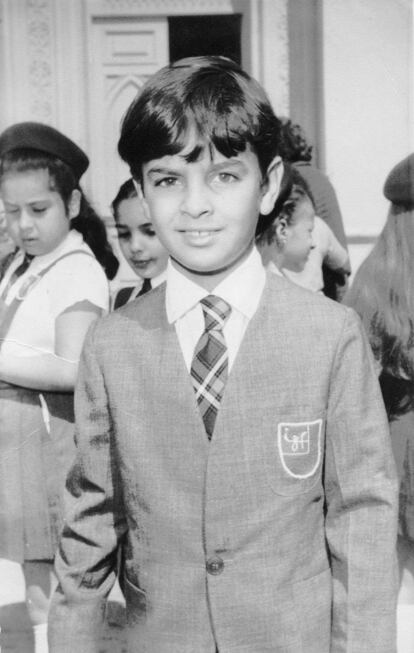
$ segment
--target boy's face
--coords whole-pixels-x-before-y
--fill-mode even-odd
[[[143,191],[158,236],[183,273],[197,283],[210,290],[242,262],[252,248],[259,211],[265,213],[271,210],[273,200],[266,201],[271,188],[277,194],[279,175],[277,173],[273,184],[263,182],[257,157],[249,148],[235,157],[227,158],[215,150],[210,154],[209,148],[205,147],[196,161],[187,162],[184,157],[193,151],[194,146],[190,145],[177,155],[169,155],[146,163],[143,167]]]
[[[166,267],[168,259],[168,253],[163,246],[157,236],[141,202],[138,197],[131,197],[120,202],[117,211],[116,227],[121,250],[130,266],[138,276],[149,279],[157,276],[163,272]]]

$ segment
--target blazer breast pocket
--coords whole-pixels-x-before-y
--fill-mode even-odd
[[[296,408],[294,412],[285,413],[278,422],[274,424],[273,429],[268,423],[264,429],[264,436],[263,440],[266,472],[269,483],[274,491],[278,494],[289,496],[302,494],[313,488],[321,479],[321,474],[323,459],[325,432],[325,413],[311,414],[307,409]]]

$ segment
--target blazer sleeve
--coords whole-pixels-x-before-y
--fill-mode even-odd
[[[332,570],[333,584],[332,653],[394,653],[396,645],[395,623],[397,587],[396,541],[398,500],[396,471],[391,448],[388,424],[374,368],[373,357],[359,319],[350,308],[338,345],[332,370],[327,417],[327,435],[324,479],[326,502],[326,535]]]
[[[66,484],[65,507],[65,523],[55,563],[59,584],[53,598],[49,616],[49,653],[71,653],[75,650],[90,653],[96,652],[105,610],[106,598],[115,581],[116,576],[118,543],[126,530],[117,475],[117,468],[112,459],[111,422],[104,380],[95,343],[95,333],[99,326],[97,321],[90,329],[86,338],[80,363],[78,381],[75,393],[76,435],[77,455]]]

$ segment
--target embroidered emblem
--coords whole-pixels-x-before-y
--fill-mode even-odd
[[[283,422],[278,424],[278,448],[280,457],[284,470],[291,476],[298,479],[305,479],[313,475],[320,464],[321,455],[322,418],[311,422]]]

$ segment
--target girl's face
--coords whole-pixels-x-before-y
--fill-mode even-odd
[[[299,272],[304,269],[313,245],[312,231],[313,233],[315,212],[311,201],[307,198],[303,198],[298,204],[292,217],[293,220],[291,224],[284,227],[284,234],[283,259],[282,266],[292,271]]]
[[[159,240],[145,212],[142,204],[138,197],[133,197],[121,201],[117,210],[116,225],[120,246],[123,254],[131,267],[138,276],[150,279],[159,275],[165,270],[168,259],[168,253]]]
[[[1,181],[0,190],[4,206],[8,230],[15,243],[29,254],[35,256],[47,254],[53,251],[67,236],[70,226],[70,220],[63,201],[59,193],[51,189],[49,172],[45,169],[6,173]]]

